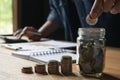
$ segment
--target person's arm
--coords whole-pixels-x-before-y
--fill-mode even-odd
[[[39,27],[41,28],[37,31],[42,35],[40,36],[45,37],[49,35],[53,32],[59,28],[59,25],[55,23],[50,21],[46,21],[45,24],[42,25],[42,27]]]
[[[38,31],[41,35],[41,37],[46,37],[56,30],[60,27],[61,27],[62,23],[61,24],[60,15],[59,17],[56,7],[55,9],[55,5],[58,5],[54,3],[58,2],[56,0],[56,2],[53,0],[49,0],[50,10],[50,12],[46,22],[42,25],[42,28],[41,26],[39,30],[38,28]]]
[[[53,22],[49,21],[47,21],[42,25],[44,26],[41,26],[39,30],[37,30],[33,27],[27,26],[24,28],[20,30],[18,30],[13,34],[16,36],[20,39],[22,36],[26,36],[27,37],[31,40],[34,41],[38,41],[42,38],[45,38],[46,37],[57,29],[58,29],[59,26]]]
[[[25,36],[29,38],[30,40],[35,41],[39,41],[42,37],[46,37],[57,29],[59,29],[57,28],[61,25],[59,17],[56,11],[56,8],[54,6],[56,5],[52,4],[55,2],[53,0],[49,0],[50,6],[50,12],[46,22],[41,26],[39,30],[37,30],[33,27],[26,26],[24,29],[18,30],[13,34],[16,36],[18,36],[18,38],[22,38],[20,37]]]

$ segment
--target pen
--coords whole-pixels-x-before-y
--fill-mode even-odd
[[[36,35],[40,35],[38,36],[42,35],[38,32],[27,31],[27,33],[31,33]]]
[[[32,34],[40,36],[42,35],[38,32],[26,31],[26,33]],[[22,31],[18,38],[19,39],[24,35],[24,31]]]
[[[18,47],[14,46],[7,44],[9,45],[2,45],[3,47],[13,50],[18,50],[22,49],[22,47]]]

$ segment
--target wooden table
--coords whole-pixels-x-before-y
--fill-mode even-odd
[[[27,74],[21,73],[21,68],[27,66],[31,66],[33,67],[38,63],[27,60],[15,57],[11,55],[12,50],[9,50],[2,47],[0,47],[0,80],[99,80],[101,79],[89,78],[83,77],[83,76],[79,74],[79,70],[76,68],[76,64],[73,64],[73,74],[75,75],[67,76],[57,75],[47,74],[49,75],[36,74],[35,72],[32,74]],[[106,54],[105,67],[104,71],[104,75],[102,79],[100,80],[120,80],[120,48],[117,48],[107,47]]]

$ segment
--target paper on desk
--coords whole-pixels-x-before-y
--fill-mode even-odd
[[[10,49],[19,50],[35,50],[43,48],[63,48],[76,47],[76,43],[67,42],[52,40],[46,40],[48,41],[44,41],[40,42],[41,41],[37,42],[29,42],[19,43],[5,44],[0,45],[2,46]]]

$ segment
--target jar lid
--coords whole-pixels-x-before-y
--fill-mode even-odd
[[[104,38],[105,34],[105,29],[103,28],[79,28],[78,31],[78,35],[82,37],[91,38]]]

